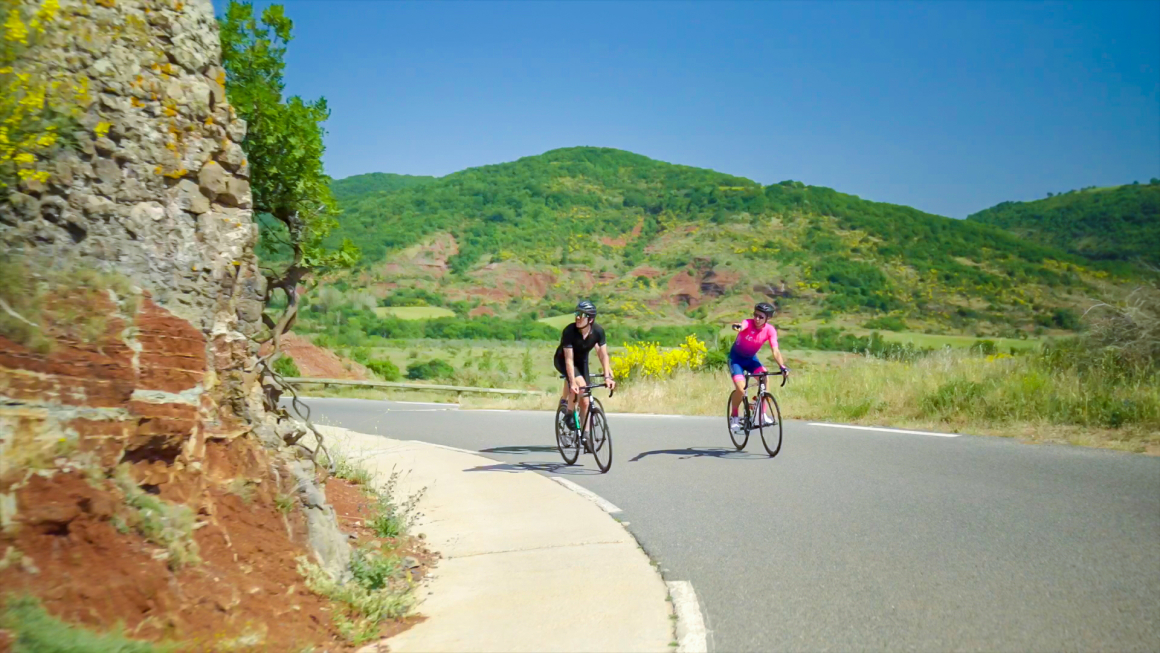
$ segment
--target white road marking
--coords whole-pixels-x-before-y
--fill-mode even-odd
[[[628,417],[667,418],[703,417],[707,417],[708,416],[692,415],[657,414],[635,413],[625,413],[615,412],[608,414],[617,418]]]
[[[687,581],[668,581],[666,583],[674,605],[674,610],[677,617],[676,634],[678,645],[676,649],[678,653],[707,653],[707,634],[699,604],[691,583]]]
[[[824,423],[809,423],[810,426],[816,426],[851,429],[887,432],[903,434],[925,435],[929,436],[955,438],[960,436],[960,434],[953,434],[933,432],[906,430],[889,428],[848,425]]]
[[[548,476],[551,480],[555,481],[583,497],[593,502],[599,507],[610,514],[614,513],[621,512],[621,509],[587,489],[569,480],[555,476]]]
[[[479,452],[455,447],[451,446],[433,443],[417,440],[410,440],[409,442],[422,444],[454,451],[475,455],[479,455]]]
[[[443,407],[458,408],[460,404],[454,403],[425,402],[395,401],[388,400],[386,403],[410,405],[415,405],[438,406]]]

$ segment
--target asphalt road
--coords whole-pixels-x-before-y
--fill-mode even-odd
[[[447,406],[341,399],[309,399],[316,421],[362,431],[471,449],[496,461],[475,469],[481,473],[537,472],[566,477],[623,509],[618,516],[659,564],[667,580],[690,580],[702,604],[712,651],[850,651],[854,650],[985,651],[1160,651],[1160,458],[1065,446],[1029,445],[988,437],[946,437],[848,429],[787,421],[785,443],[779,457],[768,459],[755,435],[744,452],[733,451],[722,418],[609,415],[614,445],[613,468],[601,476],[591,456],[583,454],[577,466],[565,467],[554,447],[552,414],[540,412],[459,411]]]

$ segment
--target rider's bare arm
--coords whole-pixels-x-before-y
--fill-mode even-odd
[[[780,368],[785,369],[786,367],[784,360],[779,348],[774,346],[771,341],[770,345],[775,359],[779,363]]]
[[[574,394],[577,392],[577,385],[575,381],[576,374],[571,347],[563,347],[564,355],[565,367],[567,375],[567,381]]]
[[[606,345],[597,345],[596,349],[602,368],[605,378],[606,383],[608,383],[609,389],[614,389],[615,385],[612,368],[609,357],[607,347]]]

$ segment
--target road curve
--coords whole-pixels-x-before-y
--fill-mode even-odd
[[[610,474],[599,475],[591,456],[582,456],[579,465],[565,468],[554,448],[550,412],[458,411],[454,406],[341,399],[308,399],[316,421],[401,439],[416,439],[480,452],[496,461],[476,469],[481,473],[537,472],[567,478],[621,508],[617,514],[660,565],[667,580],[690,581],[700,599],[712,651],[964,650],[969,651],[1154,651],[1160,648],[1160,458],[1067,446],[1023,444],[991,437],[951,437],[830,427],[787,420],[784,451],[772,460],[752,438],[745,453],[732,450],[722,418],[610,415],[615,457]]]

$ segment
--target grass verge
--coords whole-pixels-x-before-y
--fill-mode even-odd
[[[1160,380],[1155,373],[1116,379],[1107,374],[1046,365],[1036,356],[982,356],[963,350],[946,350],[909,362],[848,355],[808,363],[791,359],[793,374],[785,388],[772,388],[787,419],[813,420],[1014,437],[1035,442],[1058,442],[1139,452],[1160,453]],[[643,379],[619,388],[613,399],[598,391],[602,404],[611,412],[620,412],[723,416],[731,383],[726,372],[685,372],[665,380]],[[554,397],[507,399],[472,398],[461,407],[553,410],[559,398]]]

